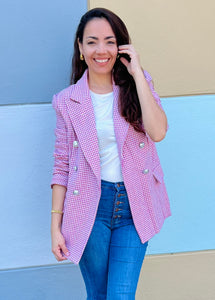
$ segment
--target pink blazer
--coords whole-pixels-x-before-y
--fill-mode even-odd
[[[55,159],[51,185],[56,184],[62,185],[67,187],[66,197],[64,203],[64,213],[62,223],[62,233],[65,239],[69,254],[68,259],[77,264],[80,260],[93,226],[101,193],[101,183],[99,150],[94,113],[87,80],[87,69],[83,76],[76,84],[72,85],[53,96],[53,106],[56,111],[57,119],[57,123],[55,132],[56,138],[54,155]],[[171,213],[167,194],[163,178],[163,173],[154,143],[147,134],[136,132],[133,128],[120,114],[118,110],[118,103],[119,87],[113,83],[114,101],[114,107],[113,116],[115,133],[118,147],[118,151],[125,185],[127,191],[134,223],[142,243],[147,241],[160,231],[164,221]],[[160,100],[153,87],[150,75],[144,70],[144,74],[148,82],[154,97],[158,104],[161,105]]]

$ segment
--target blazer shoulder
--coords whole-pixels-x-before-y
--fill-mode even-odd
[[[57,98],[59,102],[66,101],[70,99],[72,99],[79,102],[82,101],[83,98],[87,97],[89,93],[89,89],[87,77],[87,69],[82,76],[76,83],[69,86],[61,91],[54,96],[57,97]]]
[[[65,100],[70,98],[73,90],[74,90],[74,85],[71,85],[67,87],[53,95],[52,104],[55,109],[65,103]]]
[[[71,94],[75,87],[75,83],[74,85],[71,85],[65,88],[54,95],[55,96],[58,98],[63,98],[70,97]]]

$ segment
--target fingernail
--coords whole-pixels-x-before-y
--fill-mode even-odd
[[[68,257],[69,253],[69,252],[67,252],[66,254]]]

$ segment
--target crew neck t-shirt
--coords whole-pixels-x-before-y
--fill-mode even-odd
[[[122,182],[123,180],[120,161],[119,158],[117,144],[114,130],[113,115],[113,92],[105,94],[97,94],[91,91],[90,93],[94,109],[95,118],[99,147],[100,163],[101,169],[101,179],[111,182]]]

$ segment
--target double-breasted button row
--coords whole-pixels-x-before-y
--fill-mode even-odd
[[[74,140],[76,141],[73,141],[73,147],[76,148],[80,145],[79,144],[78,141]],[[73,190],[73,195],[79,195],[79,190]],[[74,171],[77,171],[79,169],[77,168],[79,167],[75,166],[73,167]]]
[[[141,172],[144,174],[148,174],[149,173],[149,169],[145,168],[147,169],[145,169]],[[142,148],[144,148],[145,144],[146,143],[142,142],[140,144],[139,142],[139,147]]]

